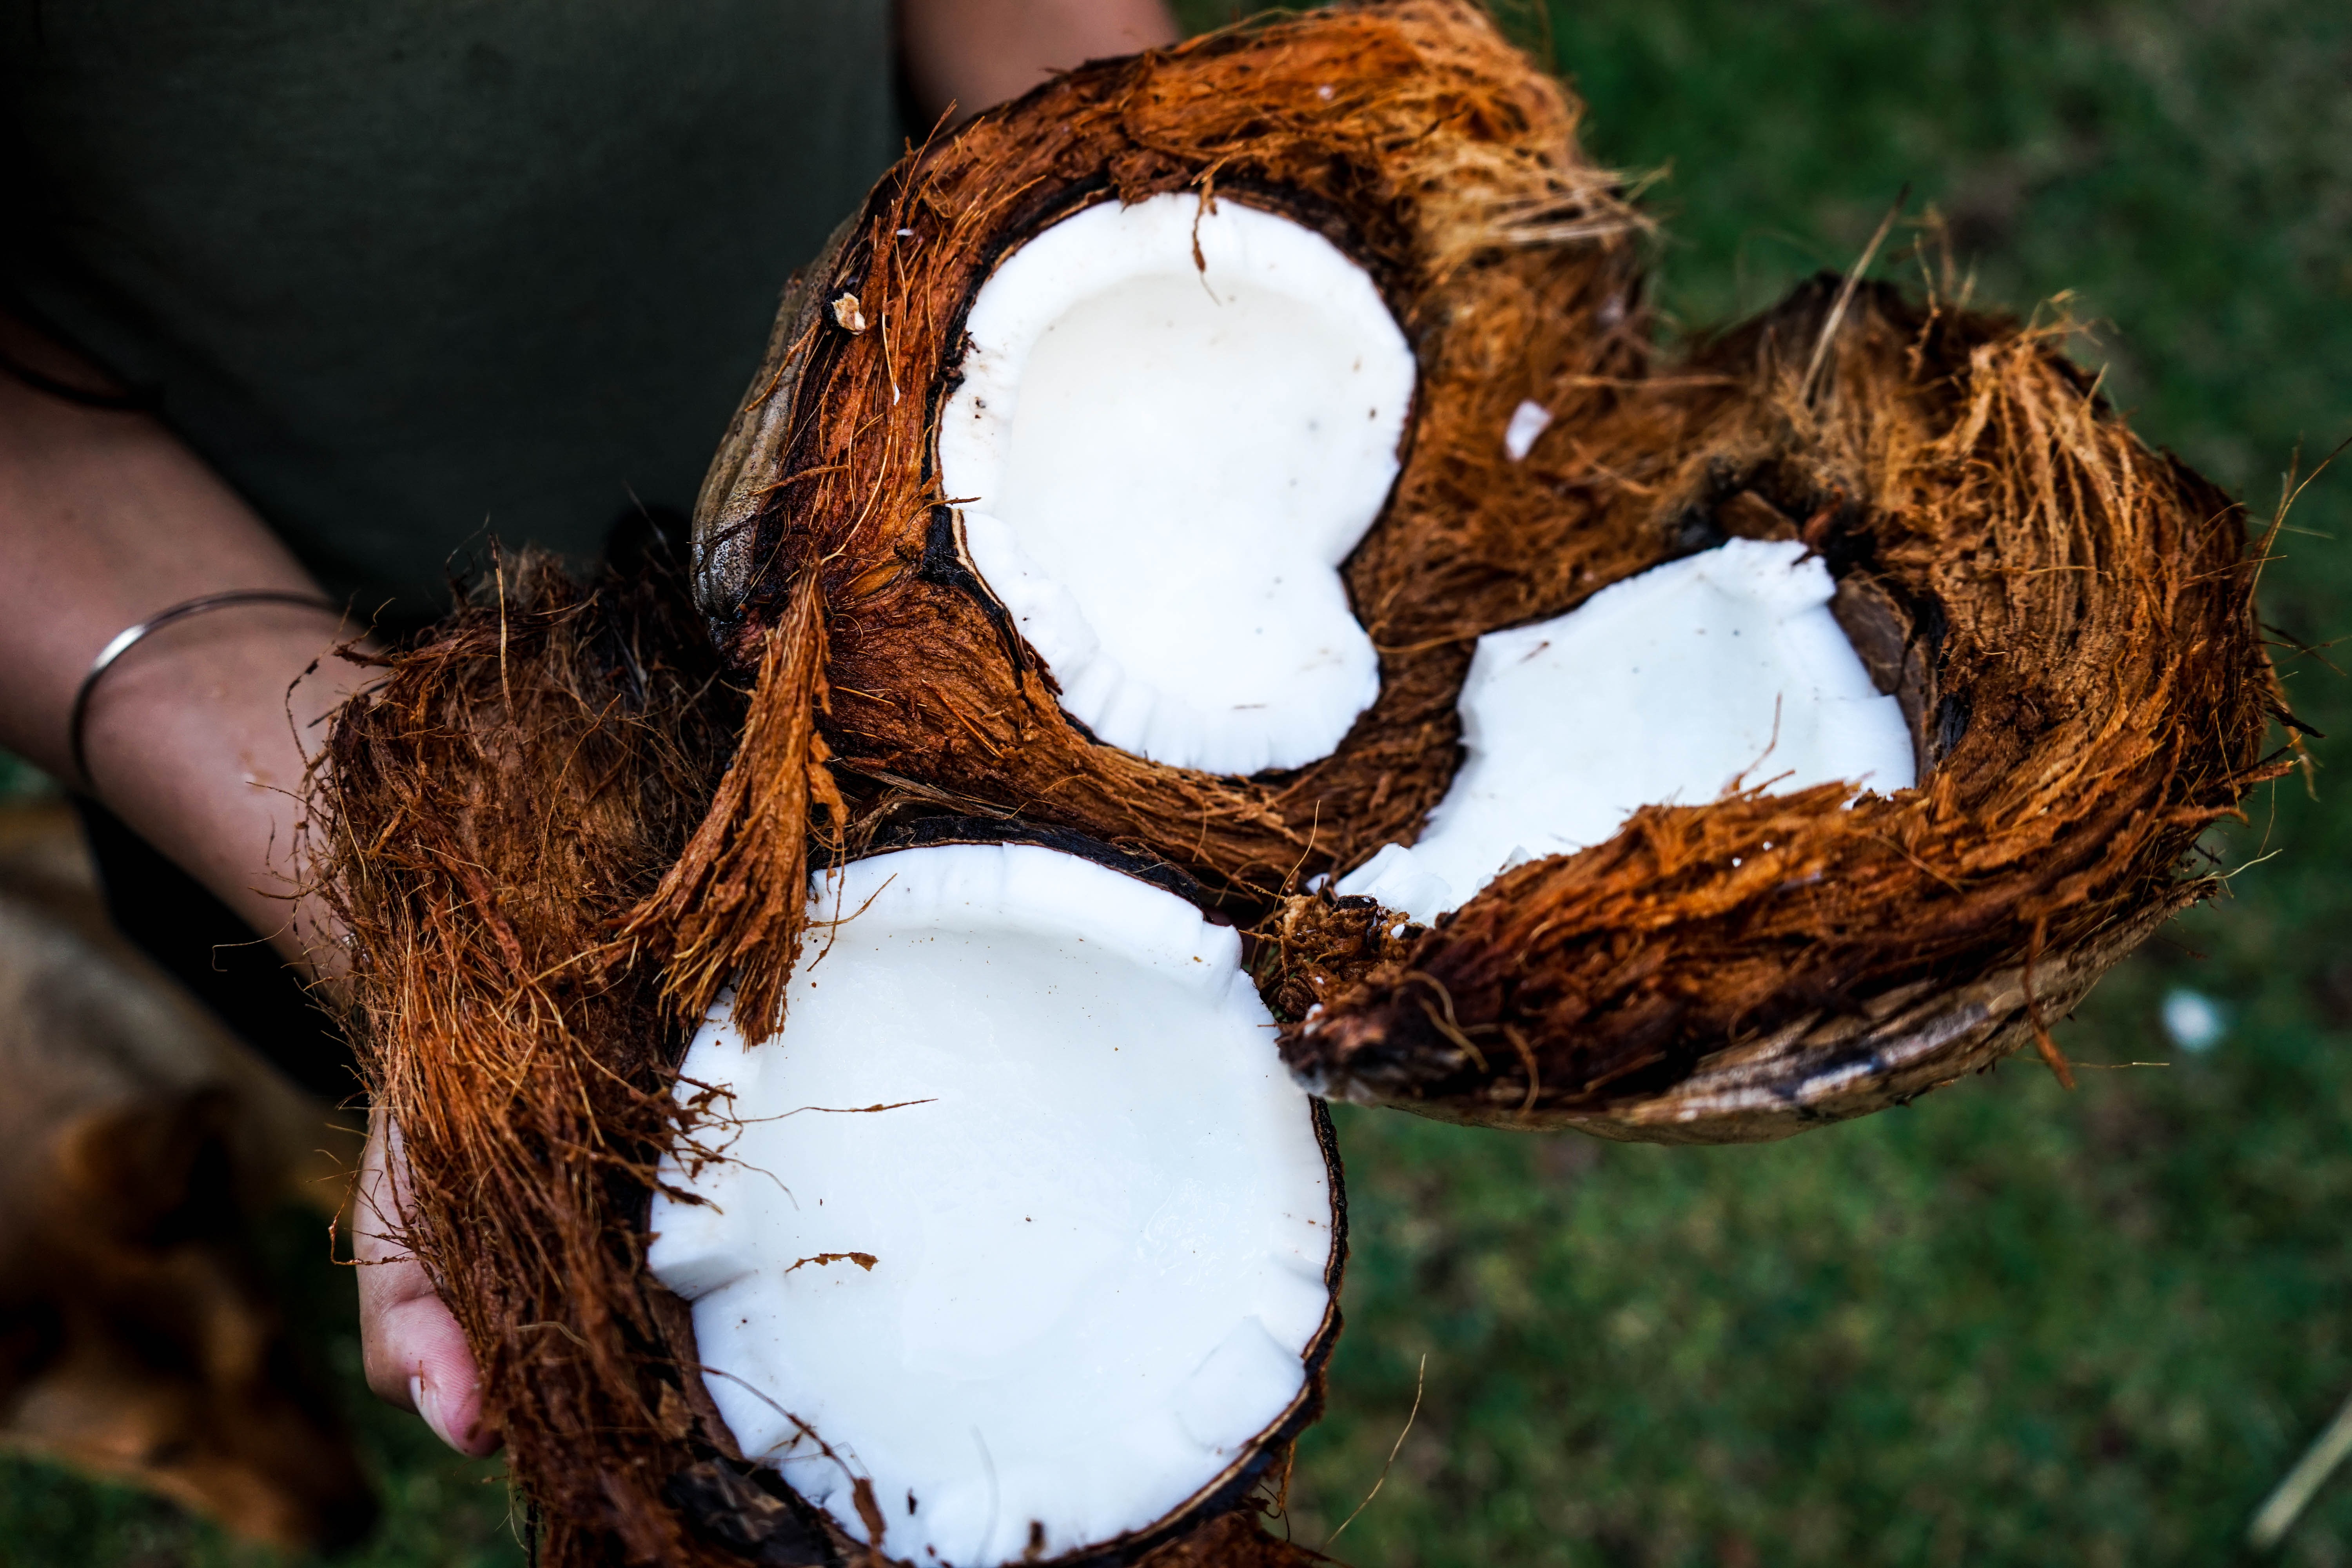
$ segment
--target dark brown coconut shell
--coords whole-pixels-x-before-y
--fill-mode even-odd
[[[822,620],[827,657],[808,689],[761,690],[804,713],[848,792],[846,831],[876,805],[1009,813],[1177,863],[1269,940],[1260,973],[1295,1072],[1326,1092],[1461,1119],[1698,1140],[1764,1138],[1908,1097],[2033,1038],[2162,915],[2211,889],[2177,872],[2198,833],[2257,780],[2274,693],[2252,617],[2252,569],[2238,509],[2183,466],[2138,444],[2063,356],[2059,335],[1823,279],[1770,314],[1663,364],[1646,343],[1633,217],[1574,145],[1575,103],[1465,5],[1423,1],[1338,10],[1084,69],[908,158],[789,300],[764,371],[707,485],[698,520],[698,589],[739,668],[776,656],[770,628]],[[1311,221],[1370,268],[1416,348],[1421,376],[1404,468],[1387,510],[1343,569],[1353,605],[1381,650],[1381,692],[1330,758],[1294,773],[1243,780],[1164,766],[1095,741],[1060,711],[1053,679],[970,569],[931,458],[966,306],[998,257],[1079,206],[1175,189],[1221,193]],[[1849,635],[1914,724],[1922,787],[1852,809],[1836,788],[1640,815],[1606,846],[1518,869],[1426,933],[1297,889],[1414,836],[1460,763],[1455,706],[1476,636],[1568,611],[1612,582],[1738,534],[1803,538],[1828,560]],[[1556,416],[1527,461],[1509,461],[1499,434],[1523,398]],[[755,944],[728,949],[774,998]]]

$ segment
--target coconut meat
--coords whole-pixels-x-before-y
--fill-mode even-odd
[[[1378,692],[1378,659],[1336,570],[1378,516],[1394,479],[1416,374],[1412,352],[1370,277],[1326,237],[1286,217],[1220,195],[1211,206],[1186,192],[1092,206],[1041,230],[1002,260],[971,301],[958,382],[942,412],[937,449],[943,493],[963,510],[966,549],[977,570],[1060,685],[1062,706],[1102,741],[1160,763],[1234,774],[1302,765],[1329,753]]]
[[[1465,760],[1414,846],[1390,845],[1336,885],[1341,894],[1363,894],[1424,922],[1461,905],[1497,874],[1520,863],[1601,843],[1640,805],[1706,804],[1729,792],[1761,787],[1774,794],[1839,780],[1885,794],[1916,783],[1911,735],[1895,698],[1880,693],[1829,608],[1835,587],[1823,563],[1798,542],[1736,540],[1608,586],[1566,616],[1480,637],[1459,703]]]
[[[745,1455],[768,1462],[850,1534],[901,1561],[963,1566],[1067,1555],[1146,1531],[1237,1474],[1302,1400],[1333,1309],[1337,1201],[1311,1102],[1281,1068],[1270,1016],[1241,967],[1239,939],[1177,897],[1091,861],[1036,846],[956,845],[884,853],[818,880],[810,938],[780,1037],[747,1051],[722,1005],[692,1042],[677,1089],[682,1101],[714,1090],[726,1122],[698,1135],[723,1157],[672,1156],[651,1214],[650,1270],[689,1301],[707,1386]],[[885,1529],[876,1540],[857,1502],[862,1481]]]

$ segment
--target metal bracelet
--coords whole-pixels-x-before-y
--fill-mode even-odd
[[[86,721],[91,698],[103,675],[126,653],[145,637],[169,625],[215,609],[246,604],[280,604],[316,608],[342,616],[346,607],[318,595],[276,590],[240,590],[207,595],[176,604],[142,621],[123,628],[98,653],[77,689],[68,721],[69,754],[79,789],[93,795],[95,792],[86,756]]]

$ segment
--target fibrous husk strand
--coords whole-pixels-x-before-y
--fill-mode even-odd
[[[708,814],[652,895],[629,919],[623,934],[632,940],[650,938],[667,957],[662,987],[681,1019],[698,1020],[710,1011],[723,986],[734,985],[733,1016],[753,1043],[772,1037],[782,1025],[783,986],[800,952],[812,833],[830,832],[836,846],[846,806],[827,765],[829,752],[816,722],[827,705],[825,610],[816,575],[804,573],[796,582],[782,616],[765,633],[766,647],[739,743]]]

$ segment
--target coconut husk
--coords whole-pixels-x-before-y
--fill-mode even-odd
[[[1642,559],[1587,526],[1606,496],[1587,465],[1508,462],[1496,435],[1521,399],[1544,400],[1565,428],[1586,426],[1648,355],[1637,278],[1639,218],[1574,143],[1579,106],[1466,3],[1345,8],[1084,68],[912,154],[884,180],[786,302],[769,358],[706,486],[697,519],[698,587],[733,661],[747,670],[792,598],[814,584],[826,610],[830,710],[822,730],[840,769],[882,789],[914,789],[963,811],[1006,811],[1181,865],[1237,910],[1257,910],[1300,876],[1336,868],[1412,831],[1451,778],[1457,692],[1476,630],[1528,616]],[[1418,352],[1422,368],[1411,448],[1388,511],[1348,567],[1350,598],[1381,652],[1381,693],[1331,758],[1292,774],[1241,779],[1165,766],[1097,742],[1060,710],[1053,675],[1026,649],[966,559],[931,458],[969,300],[1000,257],[1035,229],[1092,204],[1187,190],[1248,200],[1314,226],[1367,268]]]
[[[859,799],[1046,823],[1181,866],[1265,942],[1259,972],[1295,1073],[1324,1092],[1464,1120],[1698,1139],[1763,1138],[1916,1093],[2032,1038],[2065,1074],[2046,1028],[2151,916],[2212,890],[2177,873],[2199,832],[2264,773],[2261,744],[2277,700],[2254,626],[2242,517],[2213,486],[2136,439],[2063,356],[2063,334],[1823,278],[1768,315],[1665,361],[1647,342],[1636,218],[1574,143],[1579,107],[1467,5],[1420,0],[1325,12],[1080,71],[906,159],[804,279],[701,500],[698,589],[739,667],[812,591],[824,603],[831,708],[815,724]],[[1352,605],[1381,652],[1381,692],[1329,759],[1293,773],[1236,779],[1162,765],[1096,741],[1058,709],[1054,680],[971,567],[932,461],[938,413],[954,381],[961,314],[999,256],[1071,210],[1178,189],[1223,193],[1313,222],[1377,279],[1421,362],[1409,449],[1390,505],[1343,569]],[[1478,635],[1566,612],[1613,582],[1735,535],[1804,539],[1838,578],[1837,615],[1914,728],[1921,788],[1853,807],[1836,788],[1641,814],[1606,846],[1518,869],[1427,932],[1299,887],[1414,837],[1461,762],[1455,706]],[[1522,399],[1555,416],[1526,460],[1510,460],[1499,433]],[[1675,1089],[1704,1065],[1742,1072],[1746,1099]]]
[[[2273,769],[2260,749],[2278,699],[2252,621],[2252,564],[2239,509],[2179,463],[2138,443],[2065,357],[2063,334],[1825,279],[1751,323],[1665,355],[1641,307],[1641,222],[1574,145],[1579,107],[1465,5],[1414,0],[1316,13],[1073,73],[908,155],[799,285],[698,509],[693,584],[719,650],[656,561],[577,587],[542,561],[509,559],[340,720],[316,791],[323,879],[351,931],[358,1034],[377,1103],[402,1121],[415,1185],[414,1244],[466,1330],[551,1563],[800,1562],[863,1552],[740,1457],[701,1388],[687,1310],[643,1273],[644,1207],[660,1156],[705,1131],[668,1091],[684,1031],[731,978],[751,1032],[778,1026],[812,858],[891,843],[932,817],[1078,834],[1186,878],[1245,929],[1293,1070],[1325,1091],[1460,1120],[1681,1142],[1761,1138],[1900,1101],[2032,1042],[2063,1072],[2047,1027],[2157,923],[2216,884],[2186,869],[2199,833]],[[1061,714],[1053,681],[971,571],[929,457],[967,300],[1007,247],[1077,206],[1186,189],[1243,196],[1312,223],[1368,267],[1413,343],[1422,374],[1406,462],[1388,508],[1343,572],[1381,655],[1381,695],[1330,759],[1297,772],[1241,780],[1165,767],[1094,742]],[[1914,725],[1920,787],[1854,802],[1836,787],[1640,812],[1606,845],[1515,869],[1427,931],[1372,904],[1303,889],[1415,832],[1460,763],[1455,703],[1476,636],[1568,611],[1608,584],[1732,536],[1801,538],[1828,562],[1850,637]],[[1158,1548],[1168,1563],[1286,1554],[1242,1514]],[[1508,461],[1499,433],[1522,399],[1555,415],[1525,462]]]
[[[399,1121],[413,1188],[408,1241],[457,1318],[483,1374],[486,1421],[502,1433],[550,1562],[734,1563],[688,1529],[662,1493],[671,1478],[723,1461],[730,1448],[699,1386],[685,1311],[644,1275],[642,1218],[656,1161],[687,1129],[667,1091],[680,1032],[659,994],[660,965],[621,939],[628,914],[650,895],[708,810],[741,706],[718,675],[676,575],[642,563],[583,591],[545,557],[500,557],[455,616],[415,647],[383,660],[382,680],[342,710],[312,789],[319,871],[350,938],[354,1035],[374,1109]]]
[[[807,1564],[881,1561],[744,1458],[704,1388],[689,1310],[644,1271],[645,1216],[663,1153],[677,1147],[723,1158],[708,1104],[672,1097],[686,1033],[666,992],[706,953],[747,929],[796,942],[805,900],[808,805],[831,791],[788,769],[802,793],[755,798],[740,788],[744,760],[771,745],[819,760],[805,734],[726,685],[677,571],[657,547],[624,554],[585,587],[544,554],[497,555],[455,614],[415,647],[378,660],[382,678],[341,714],[311,789],[314,868],[350,938],[352,1028],[373,1106],[400,1124],[412,1197],[405,1238],[457,1317],[483,1376],[486,1423],[500,1432],[543,1563]],[[1287,1453],[1279,1444],[1188,1518],[1181,1531],[1136,1543],[1155,1564],[1255,1568],[1318,1560],[1265,1536],[1250,1516],[1251,1488]],[[718,823],[756,826],[763,817],[793,823],[774,870],[702,853]],[[761,676],[814,668],[787,626]],[[1321,1408],[1321,1358],[1291,1430]],[[776,878],[799,892],[785,914],[767,907]],[[867,1524],[887,1547],[887,1522],[876,1508]],[[667,912],[690,899],[700,923]],[[648,947],[648,928],[677,944]]]

